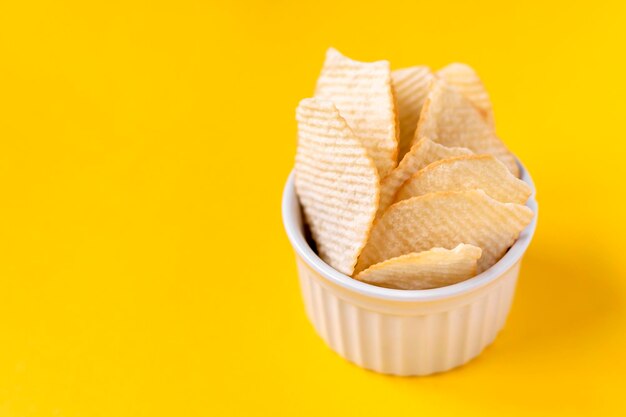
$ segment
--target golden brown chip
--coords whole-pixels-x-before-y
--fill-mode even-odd
[[[399,127],[398,160],[401,161],[404,156],[409,150],[417,125],[422,107],[427,96],[429,83],[433,76],[429,68],[425,66],[416,66],[392,71],[391,76],[393,85],[397,99],[397,107],[399,118]]]
[[[465,155],[436,161],[412,175],[399,189],[394,201],[399,201],[433,192],[446,191],[458,191],[474,189],[482,189],[489,196],[501,202],[508,202],[524,204],[527,200],[531,193],[530,187],[524,182],[513,176],[503,164],[491,155]]]
[[[392,204],[398,190],[409,177],[421,169],[438,160],[461,155],[469,155],[473,153],[465,148],[453,147],[449,148],[434,142],[427,138],[423,138],[417,142],[405,156],[397,167],[386,176],[381,182],[381,190],[379,208],[376,217],[380,217],[387,207]]]
[[[352,60],[344,56],[335,49],[331,48],[327,52],[325,62],[320,76],[317,82],[315,97],[328,100],[333,102],[356,136],[363,143],[374,162],[381,178],[397,165],[397,154],[396,117],[391,82],[391,73],[388,61],[381,61],[365,63]]]
[[[296,116],[298,123],[298,143],[295,167],[295,186],[305,217],[317,246],[319,255],[327,263],[339,271],[348,275],[352,274],[358,257],[368,237],[377,207],[379,196],[379,180],[376,168],[363,145],[354,135],[332,102],[318,99],[303,99],[297,109]]]
[[[419,138],[427,137],[446,146],[466,147],[476,153],[492,154],[507,166],[510,171],[519,178],[519,170],[514,156],[496,135],[493,130],[484,120],[477,109],[455,89],[440,79],[435,78],[431,81],[429,94],[423,107],[414,139],[416,142]]]
[[[494,118],[492,105],[487,90],[475,71],[469,65],[461,63],[452,63],[438,71],[437,75],[446,81],[450,85],[458,89],[481,113],[490,126],[494,127]]]
[[[520,233],[532,220],[533,212],[528,207],[513,203],[502,203],[493,199],[481,190],[431,193],[401,201],[389,207],[383,216],[374,224],[368,241],[359,258],[355,271],[359,273],[370,266],[388,259],[413,252],[419,252],[434,247],[453,248],[461,243],[471,244],[481,248],[483,253],[478,265],[478,272],[482,272],[497,262],[518,237]]]
[[[356,279],[378,286],[390,288],[411,290],[436,288],[458,283],[474,276],[477,272],[477,261],[481,257],[482,249],[472,245],[461,244],[451,250],[442,248],[434,248],[427,251],[407,254],[384,261],[371,266],[357,275]]]

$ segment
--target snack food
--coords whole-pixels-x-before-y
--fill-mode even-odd
[[[466,155],[473,154],[467,148],[447,147],[436,143],[427,138],[423,138],[411,148],[410,152],[406,154],[398,166],[391,171],[381,182],[380,201],[377,213],[377,218],[392,204],[399,189],[405,181],[409,179],[412,175],[433,162],[438,160],[455,156]]]
[[[356,275],[356,279],[372,284],[389,288],[414,290],[415,289],[429,289],[453,284],[462,281],[475,275],[477,271],[477,262],[481,255],[482,249],[472,245],[461,244],[453,249],[435,248],[426,251],[402,255],[373,265]]]
[[[501,202],[512,202],[524,205],[531,193],[530,187],[524,182],[513,176],[503,164],[491,155],[466,155],[441,160],[434,162],[413,174],[400,188],[395,197],[395,202],[432,192],[447,191],[458,191],[476,189],[482,189],[489,196]]]
[[[298,124],[298,146],[295,167],[295,185],[307,222],[321,258],[335,269],[348,275],[352,274],[357,258],[367,239],[377,207],[379,196],[379,178],[375,167],[364,146],[354,135],[331,101],[313,99],[302,99],[296,113]]]
[[[527,206],[511,203],[501,203],[491,198],[483,190],[471,190],[467,191],[431,193],[401,201],[389,207],[382,217],[378,219],[371,231],[370,237],[359,258],[354,272],[358,273],[375,264],[391,258],[414,252],[420,252],[434,247],[453,248],[462,242],[480,247],[483,252],[478,264],[478,272],[482,272],[497,262],[518,237],[520,233],[531,221],[534,213]]]
[[[491,267],[505,254],[534,216],[532,210],[523,205],[532,193],[529,185],[518,179],[519,169],[516,159],[495,134],[493,126],[493,113],[487,92],[473,69],[463,64],[452,64],[432,74],[428,67],[417,66],[391,72],[388,61],[365,63],[352,60],[331,48],[328,52],[313,98],[302,100],[297,110],[298,138],[295,172],[295,189],[320,258],[337,270],[358,280],[376,285],[402,289],[425,289],[457,283]]]
[[[398,145],[398,161],[402,161],[405,154],[409,151],[423,104],[426,98],[430,81],[433,77],[430,69],[426,66],[415,66],[411,67],[392,71],[392,83],[397,99],[397,112],[399,116],[399,131],[400,133]]]
[[[397,136],[395,107],[391,84],[391,74],[389,61],[380,61],[369,63],[358,62],[344,56],[335,49],[331,48],[327,52],[325,62],[315,90],[315,97],[333,102],[356,136],[364,145],[375,164],[381,177],[385,176],[397,163]]]
[[[458,91],[441,80],[435,78],[431,82],[427,98],[422,110],[414,138],[414,143],[424,137],[428,137],[437,142],[446,146],[466,147],[476,153],[493,155],[506,165],[509,170],[517,177],[519,177],[519,169],[513,155],[495,134],[492,128],[483,118],[478,110]]]
[[[492,105],[487,90],[475,71],[468,65],[460,63],[452,63],[437,71],[437,75],[447,82],[450,85],[458,89],[464,97],[468,99],[481,113],[483,117],[493,129],[495,124]]]

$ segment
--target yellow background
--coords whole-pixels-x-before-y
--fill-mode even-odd
[[[287,1],[215,2],[2,2],[0,15],[0,416],[129,416],[462,415],[471,416],[625,414],[626,331],[624,312],[626,280],[624,182],[626,176],[624,50],[626,11],[623,2],[359,1],[313,1],[300,3]],[[367,372],[343,361],[323,344],[304,317],[292,252],[282,229],[279,208],[282,187],[294,160],[295,145],[294,109],[300,98],[310,96],[327,47],[332,45],[358,60],[390,59],[394,68],[426,63],[436,68],[453,61],[468,62],[478,70],[492,95],[499,134],[529,168],[537,184],[541,211],[538,232],[525,261],[512,314],[501,336],[480,358],[451,373],[425,378],[394,378]]]

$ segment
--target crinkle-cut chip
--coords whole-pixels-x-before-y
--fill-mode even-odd
[[[434,192],[447,191],[458,191],[476,189],[481,189],[489,196],[501,202],[508,202],[522,204],[526,202],[531,193],[530,187],[523,181],[513,176],[503,164],[491,155],[465,155],[436,161],[412,175],[400,188],[397,193],[394,202]]]
[[[479,111],[458,91],[440,79],[435,78],[431,81],[429,93],[422,110],[416,131],[414,142],[423,137],[428,137],[446,146],[466,147],[476,153],[492,154],[507,166],[510,171],[519,178],[519,169],[514,156],[507,148],[481,116]]]
[[[419,252],[434,247],[453,248],[462,242],[480,247],[484,251],[478,265],[478,273],[486,270],[498,261],[515,241],[521,232],[531,221],[534,214],[528,207],[513,203],[501,203],[491,198],[483,190],[470,190],[468,191],[431,193],[401,201],[389,207],[383,216],[375,222],[368,241],[359,258],[355,271],[359,273],[370,266],[388,259],[413,252]]]
[[[388,61],[380,61],[368,63],[355,61],[344,56],[331,47],[327,52],[324,65],[316,86],[315,97],[333,102],[356,136],[363,143],[374,162],[381,178],[397,165],[397,150],[398,140],[396,130],[396,116],[391,81],[391,73]]]
[[[389,259],[371,266],[358,274],[355,278],[366,283],[388,288],[411,290],[415,290],[436,288],[458,283],[474,276],[477,272],[477,261],[481,256],[482,250],[474,245],[461,244],[453,249],[435,248],[425,251],[412,253]]]
[[[458,89],[461,93],[466,98],[478,109],[483,117],[491,127],[495,127],[494,117],[492,104],[488,93],[484,85],[473,68],[466,64],[460,63],[451,63],[437,72],[437,75],[446,81],[450,85]]]
[[[473,153],[466,148],[452,147],[447,147],[434,142],[427,138],[421,138],[404,157],[398,166],[391,171],[381,182],[381,190],[379,207],[377,214],[377,218],[381,216],[388,206],[392,204],[398,190],[409,177],[421,169],[438,160],[463,155],[469,155]]]
[[[313,238],[317,246],[319,256],[332,267],[345,274],[352,275],[358,257],[368,238],[379,200],[379,179],[376,168],[363,145],[354,135],[332,102],[318,99],[303,99],[297,109],[296,116],[298,123],[298,142],[295,166],[295,187]]]
[[[425,66],[416,66],[407,68],[395,70],[391,72],[392,83],[397,99],[397,108],[399,120],[398,160],[401,161],[404,156],[409,150],[417,125],[422,107],[427,96],[429,83],[433,76],[429,67]]]

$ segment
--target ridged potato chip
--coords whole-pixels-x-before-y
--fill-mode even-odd
[[[416,66],[392,71],[391,75],[392,79],[392,83],[397,99],[397,109],[399,117],[399,131],[398,154],[398,160],[401,161],[405,154],[409,151],[422,108],[428,92],[429,83],[433,76],[430,69],[425,66]]]
[[[475,71],[469,65],[461,63],[451,63],[437,72],[437,75],[446,81],[450,85],[458,89],[474,106],[478,108],[484,118],[492,128],[495,124],[492,105],[487,90]]]
[[[381,182],[381,190],[379,207],[377,214],[377,218],[381,216],[388,206],[392,204],[398,190],[409,177],[421,169],[438,160],[456,156],[473,154],[471,151],[465,148],[451,147],[449,148],[434,142],[426,138],[421,138],[404,157],[398,166],[385,177]]]
[[[379,197],[379,179],[376,168],[363,145],[354,135],[332,102],[318,99],[303,99],[297,109],[296,116],[298,123],[298,142],[295,166],[295,187],[313,238],[317,245],[319,256],[328,264],[344,274],[352,275],[358,257],[367,240],[377,208]]]
[[[478,273],[486,270],[498,261],[515,241],[521,232],[532,220],[533,212],[528,207],[513,203],[501,203],[491,198],[483,190],[470,190],[468,191],[431,193],[401,201],[389,207],[383,216],[378,219],[371,230],[370,237],[358,260],[355,272],[359,273],[374,264],[405,254],[427,250],[434,247],[453,248],[462,242],[480,247],[484,251],[478,265]]]
[[[458,191],[474,189],[482,189],[489,196],[501,202],[508,202],[524,204],[527,200],[531,193],[530,187],[524,182],[513,176],[503,164],[491,155],[465,155],[436,161],[412,175],[399,189],[395,198],[395,202],[417,196],[440,191]]]
[[[394,98],[391,83],[391,73],[388,61],[380,61],[368,63],[355,61],[344,56],[331,47],[327,52],[324,65],[316,86],[315,97],[333,102],[356,136],[363,143],[374,162],[381,178],[397,165],[397,148],[398,144]]]
[[[466,147],[476,153],[492,154],[507,166],[510,171],[519,178],[519,170],[514,156],[506,147],[483,118],[478,110],[458,91],[440,79],[435,78],[431,81],[429,93],[422,110],[414,138],[414,142],[423,137],[427,137],[446,146]]]
[[[481,256],[482,250],[478,247],[471,245],[461,244],[453,249],[435,248],[423,252],[412,253],[389,259],[371,266],[358,274],[355,278],[361,281],[382,287],[398,289],[412,290],[436,288],[458,283],[474,276],[477,272],[477,261]]]

